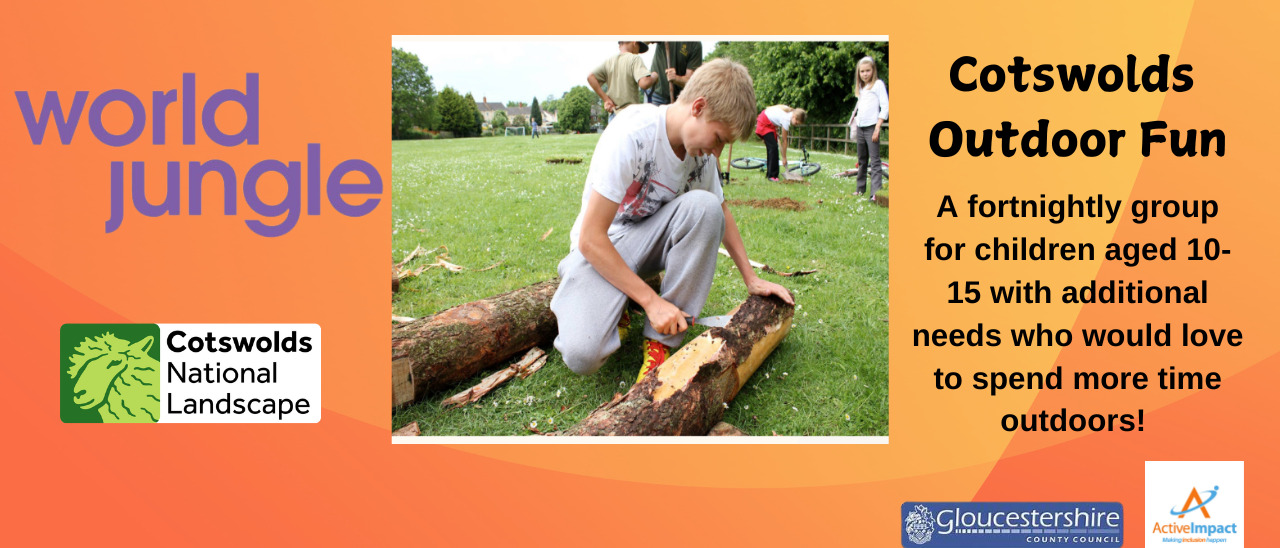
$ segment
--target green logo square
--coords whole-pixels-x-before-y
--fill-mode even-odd
[[[156,423],[160,416],[160,330],[157,324],[65,324],[61,326],[59,363],[61,420],[65,423]]]

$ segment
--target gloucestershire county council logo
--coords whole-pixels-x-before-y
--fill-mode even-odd
[[[62,421],[68,423],[155,423],[160,417],[160,385],[161,377],[159,351],[160,330],[156,324],[64,324],[60,336],[60,404]]]
[[[1198,510],[1202,513],[1204,518],[1211,518],[1207,506],[1217,494],[1218,486],[1214,486],[1214,490],[1206,490],[1205,493],[1208,493],[1208,498],[1202,500],[1199,492],[1193,486],[1190,493],[1181,511],[1175,508],[1170,511],[1171,515],[1175,515],[1181,518],[1185,518],[1187,513]],[[1194,501],[1195,506],[1191,505]]]
[[[926,545],[931,548],[1035,548],[1050,545],[1066,548],[1119,548],[1123,546],[1124,510],[1119,502],[967,502],[906,501],[900,505],[901,545],[910,548]]]
[[[931,540],[935,527],[933,515],[925,505],[915,505],[914,510],[910,512],[905,520],[905,529],[910,541],[916,544],[923,544]]]

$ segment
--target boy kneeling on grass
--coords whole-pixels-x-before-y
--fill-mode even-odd
[[[751,295],[776,295],[791,305],[792,297],[782,285],[760,279],[753,270],[732,214],[724,203],[716,159],[724,145],[752,134],[756,102],[751,78],[743,65],[720,58],[703,66],[693,76],[674,105],[635,105],[621,112],[601,136],[591,161],[579,214],[572,229],[570,254],[557,266],[562,281],[550,304],[560,331],[554,343],[570,369],[579,374],[593,374],[619,346],[630,322],[625,310],[628,297],[645,308],[645,357],[638,380],[664,362],[673,347],[679,347],[692,319],[700,316],[712,284],[719,246],[724,243]],[[646,275],[666,270],[659,295],[641,279]]]

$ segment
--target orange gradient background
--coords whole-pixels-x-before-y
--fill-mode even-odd
[[[1278,76],[1267,64],[1280,10],[1264,2],[898,3],[796,5],[792,24],[778,27],[777,3],[717,1],[672,5],[666,17],[649,7],[576,2],[548,5],[501,1],[482,5],[411,2],[227,2],[205,5],[137,1],[124,8],[97,3],[7,5],[0,46],[0,182],[0,306],[7,391],[0,404],[6,435],[4,529],[14,545],[94,541],[107,544],[577,544],[899,545],[901,503],[910,500],[1118,501],[1126,505],[1126,546],[1142,545],[1144,460],[1244,460],[1250,523],[1263,524],[1274,509],[1277,358],[1275,204],[1280,194],[1271,160]],[[890,229],[890,444],[880,445],[666,446],[662,445],[482,446],[391,445],[389,435],[386,258],[390,255],[389,44],[392,34],[524,34],[533,29],[550,34],[714,35],[889,35],[893,50],[894,204]],[[59,422],[56,356],[61,323],[318,323],[324,331],[323,420],[305,425],[84,425]],[[239,217],[223,217],[218,184],[205,190],[205,215],[153,219],[133,213],[115,233],[105,235],[110,161],[146,161],[153,182],[167,161],[227,160],[241,176],[260,160],[305,161],[307,143],[321,143],[323,174],[345,159],[369,160],[384,177],[383,205],[367,217],[344,218],[325,203],[322,216],[304,216],[286,237],[260,238],[243,224],[255,216],[241,198]],[[60,145],[51,127],[42,146],[31,145],[13,92],[58,92],[130,90],[150,107],[150,92],[179,88],[183,72],[196,73],[198,103],[224,88],[243,89],[246,72],[260,73],[261,142],[252,146],[180,145],[178,108],[170,109],[168,146],[150,145],[150,122],[137,144],[117,149],[96,142],[83,118],[71,145]],[[961,55],[1004,66],[1020,55],[1032,64],[1120,64],[1133,53],[1142,68],[1164,52],[1193,68],[1194,88],[1185,93],[961,93],[948,84],[949,65]],[[1216,237],[1233,253],[1216,262],[1124,265],[1096,262],[927,262],[921,244],[929,236],[974,243],[998,235],[1096,243],[1165,240]],[[940,196],[1055,197],[1070,193],[1120,199],[1217,199],[1221,215],[1206,225],[1180,220],[1118,223],[936,218]],[[1191,306],[947,305],[950,280],[1040,280],[1056,289],[1097,277],[1183,285],[1210,280],[1210,304]],[[1008,392],[935,391],[932,371],[1047,371],[1057,363],[1067,370],[1216,370],[1226,378],[1216,391]],[[1056,129],[1125,129],[1118,158],[938,158],[928,150],[928,131],[941,119],[980,131],[1008,120],[1025,132],[1043,117]],[[1202,327],[1243,329],[1245,344],[1237,349],[1014,348],[1006,335],[1010,327],[1127,327],[1185,321]],[[1085,414],[1146,410],[1143,432],[1010,434],[999,428],[1001,415],[1062,409]],[[1140,122],[1160,119],[1174,129],[1221,129],[1227,134],[1227,157],[1140,156]],[[968,328],[980,322],[1007,332],[1000,348],[913,348],[912,328]],[[244,115],[229,107],[218,116],[223,128],[239,127]],[[118,132],[129,122],[123,111],[107,110],[107,127]],[[267,202],[284,196],[278,180],[263,179]]]

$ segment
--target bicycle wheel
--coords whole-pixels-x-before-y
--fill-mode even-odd
[[[814,163],[800,163],[802,164],[788,168],[788,173],[797,173],[802,176],[810,176],[819,172],[821,168],[820,164]]]
[[[731,166],[738,169],[746,169],[751,170],[764,168],[765,161],[757,158],[749,158],[745,157],[741,158],[733,159],[730,163]]]

